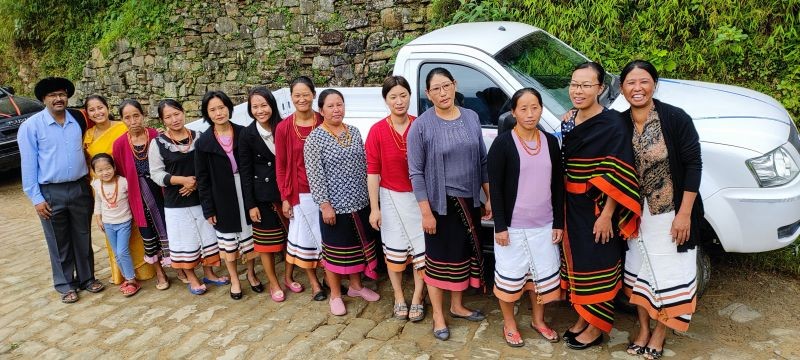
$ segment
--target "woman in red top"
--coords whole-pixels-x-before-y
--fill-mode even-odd
[[[288,232],[286,251],[286,262],[305,269],[312,289],[314,301],[324,301],[327,297],[317,278],[316,271],[321,255],[321,240],[319,218],[319,209],[312,199],[305,166],[303,151],[305,140],[312,131],[322,123],[322,117],[311,108],[315,95],[315,87],[309,78],[302,76],[292,81],[290,85],[291,98],[296,111],[278,124],[275,131],[276,163],[277,184],[281,195],[283,215],[290,220]],[[292,280],[292,271],[286,271],[284,282],[289,290],[297,293],[303,291],[302,285]]]
[[[409,105],[411,88],[406,79],[400,76],[388,76],[383,83],[382,94],[391,114],[371,127],[365,144],[367,161],[368,185],[371,211],[369,219],[373,228],[381,231],[381,237],[389,275],[394,292],[395,301],[393,311],[396,319],[418,321],[424,319],[423,290],[424,286],[422,274],[425,263],[425,245],[421,214],[414,195],[409,177],[406,144],[408,130],[415,118],[407,114]],[[409,262],[413,263],[414,273],[414,289],[410,311],[406,304],[402,288],[402,274]]]

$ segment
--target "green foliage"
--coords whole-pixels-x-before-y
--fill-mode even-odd
[[[651,60],[665,77],[682,78],[738,85],[766,93],[781,101],[796,121],[800,121],[800,43],[800,0],[702,0],[654,2],[643,0],[552,1],[548,0],[433,0],[431,14],[436,26],[470,21],[512,20],[531,24],[543,29],[613,71],[617,71],[629,61],[638,58]]]
[[[135,45],[145,44],[166,32],[168,28],[175,32],[180,31],[171,27],[169,16],[174,7],[170,2],[154,0],[82,0],[55,2],[36,0],[0,0],[0,35],[0,50],[4,54],[10,54],[17,50],[33,50],[29,55],[34,62],[36,69],[44,75],[60,75],[75,79],[80,78],[85,61],[89,58],[92,47],[99,45],[102,50],[106,53],[117,40],[125,37]],[[18,80],[14,74],[0,74],[0,82],[15,84]]]
[[[797,239],[793,244],[787,247],[769,252],[749,254],[734,253],[726,254],[725,260],[741,268],[754,269],[778,272],[800,277],[800,239]]]

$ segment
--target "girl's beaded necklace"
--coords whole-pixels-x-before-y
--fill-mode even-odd
[[[101,193],[104,199],[108,205],[108,207],[112,209],[117,207],[118,191],[119,183],[116,174],[113,179],[114,189],[112,193],[108,194],[105,190],[105,182],[101,180]]]

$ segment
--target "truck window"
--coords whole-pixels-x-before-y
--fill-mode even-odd
[[[448,63],[425,63],[420,66],[418,84],[418,108],[420,114],[432,106],[425,93],[425,79],[429,71],[437,67],[442,67],[450,71],[457,83],[456,104],[474,111],[479,115],[481,125],[485,127],[496,127],[500,115],[509,110],[509,98],[500,87],[486,75],[470,67],[464,65]]]

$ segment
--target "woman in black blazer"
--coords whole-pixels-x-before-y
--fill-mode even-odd
[[[196,143],[196,180],[204,216],[215,228],[220,256],[225,262],[230,275],[231,286],[230,295],[235,301],[242,298],[241,284],[238,278],[236,260],[242,257],[246,260],[248,281],[254,292],[263,292],[263,287],[254,273],[254,260],[255,256],[250,219],[245,212],[239,168],[238,140],[243,127],[230,122],[230,117],[233,111],[233,103],[227,95],[220,91],[209,91],[204,95],[201,105],[201,112],[205,121],[210,124],[210,128],[200,135]]]
[[[242,185],[245,209],[249,211],[249,217],[253,225],[254,250],[259,254],[270,285],[270,293],[273,300],[279,303],[285,299],[285,295],[276,275],[274,258],[273,254],[281,252],[285,246],[288,221],[283,217],[281,209],[281,198],[276,180],[275,147],[274,135],[277,124],[282,120],[278,112],[277,103],[271,92],[265,87],[256,87],[248,93],[248,114],[255,120],[242,130],[239,140],[239,155],[241,167]],[[285,284],[291,291],[303,288],[292,280],[293,263],[285,262]]]

